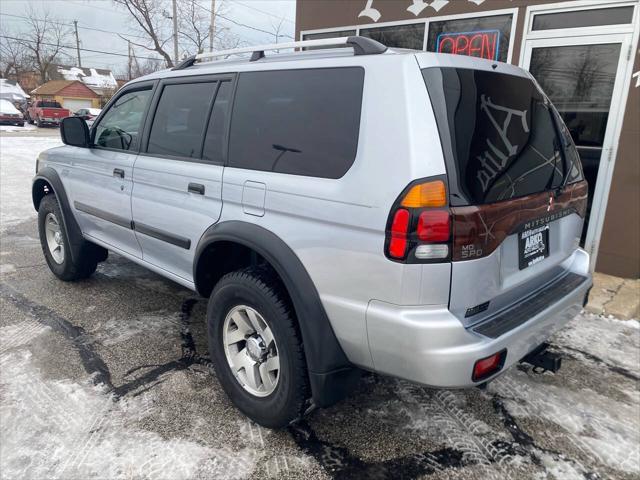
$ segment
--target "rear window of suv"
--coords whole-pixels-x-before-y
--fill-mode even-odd
[[[423,74],[435,113],[447,166],[452,205],[474,205],[496,202],[554,189],[583,178],[575,147],[555,110],[533,81],[528,78],[488,71],[447,67],[423,69]]]
[[[233,167],[326,178],[339,178],[347,172],[355,160],[358,141],[364,72],[359,66],[342,68],[249,72],[240,74],[233,108],[229,149],[229,165]]]

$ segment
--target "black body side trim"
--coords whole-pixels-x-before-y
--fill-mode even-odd
[[[112,223],[125,228],[134,230],[139,233],[149,236],[184,249],[190,249],[191,243],[190,239],[178,236],[172,234],[154,227],[139,223],[135,223],[127,219],[76,201],[73,206],[80,211]]]
[[[75,201],[74,206],[77,210],[115,224],[128,229],[133,229],[133,222],[126,218],[118,216],[106,211],[98,209],[80,202]]]
[[[149,236],[168,243],[189,250],[192,243],[190,239],[174,235],[159,229],[146,225],[138,223],[134,223],[134,228],[136,232]]]
[[[198,269],[199,259],[208,246],[216,242],[225,241],[241,244],[254,250],[271,264],[283,281],[291,297],[299,324],[302,336],[314,403],[320,407],[328,406],[344,398],[359,377],[360,370],[350,364],[334,333],[314,284],[300,260],[284,241],[271,232],[256,225],[238,221],[228,221],[211,226],[202,236],[196,249],[194,264],[194,276],[197,288],[202,295],[198,281],[202,276]]]
[[[523,324],[534,316],[540,313],[551,304],[556,302],[573,291],[587,281],[587,277],[571,272],[548,285],[514,307],[504,311],[495,316],[472,328],[473,331],[490,338],[497,338],[509,331]]]

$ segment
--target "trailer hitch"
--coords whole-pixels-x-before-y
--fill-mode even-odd
[[[543,373],[548,371],[555,373],[561,368],[562,358],[560,355],[548,351],[549,343],[543,343],[531,352],[520,361],[522,363],[526,363],[532,366],[534,373]]]

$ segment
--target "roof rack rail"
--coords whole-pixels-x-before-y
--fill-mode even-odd
[[[298,41],[272,44],[249,47],[244,47],[232,49],[201,53],[184,60],[182,63],[174,68],[176,70],[190,67],[197,61],[201,62],[205,59],[247,53],[252,53],[250,61],[256,61],[265,57],[264,52],[292,48],[341,46],[344,45],[353,48],[355,55],[368,55],[384,53],[387,49],[385,45],[369,38],[358,36],[352,36],[350,37],[344,37]]]

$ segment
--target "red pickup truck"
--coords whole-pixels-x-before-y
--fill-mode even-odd
[[[27,109],[26,116],[27,121],[40,127],[44,125],[58,125],[63,119],[72,115],[71,111],[62,107],[57,101],[47,100],[39,100],[34,103]]]

